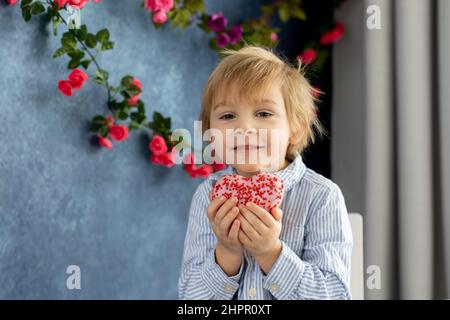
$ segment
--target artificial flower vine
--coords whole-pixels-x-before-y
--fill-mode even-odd
[[[61,13],[76,10],[84,10],[89,2],[98,3],[102,0],[21,0],[20,5],[23,19],[27,22],[34,16],[46,14],[53,25],[53,34],[58,36],[58,25],[63,25],[66,30],[61,36],[61,47],[55,50],[52,58],[69,57],[67,68],[71,71],[66,78],[58,81],[57,86],[62,95],[69,97],[81,90],[86,82],[90,80],[105,88],[109,115],[95,115],[92,120],[91,130],[98,140],[99,146],[111,150],[113,149],[113,143],[127,140],[132,130],[145,130],[151,137],[149,144],[150,162],[155,165],[161,165],[169,168],[174,166],[176,155],[174,147],[181,141],[172,141],[171,117],[164,117],[160,112],[154,112],[151,120],[147,120],[145,104],[141,99],[143,86],[140,80],[131,75],[125,75],[116,87],[109,82],[109,72],[102,67],[96,58],[100,53],[114,48],[114,42],[110,38],[110,32],[105,28],[93,33],[85,24],[78,27],[71,26]],[[226,17],[221,12],[205,13],[204,0],[140,0],[143,8],[150,12],[153,23],[157,27],[169,22],[174,27],[185,28],[194,22],[202,30],[213,35],[208,44],[213,49],[229,48],[238,49],[243,47],[246,43],[273,46],[278,42],[278,28],[271,27],[270,18],[277,13],[282,21],[287,21],[292,18],[304,20],[308,17],[301,5],[302,0],[274,0],[273,3],[262,6],[262,14],[260,18],[230,26]],[[308,45],[298,56],[305,64],[315,64],[319,70],[328,57],[330,46],[344,35],[344,26],[339,22],[321,34],[317,41],[311,41]],[[218,163],[195,165],[195,156],[190,152],[183,160],[183,169],[193,178],[207,178],[211,173],[224,169],[226,165]],[[4,0],[11,6],[17,5],[18,0]],[[343,0],[334,0],[335,8],[339,6]]]

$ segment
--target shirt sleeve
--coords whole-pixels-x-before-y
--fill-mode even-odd
[[[301,258],[283,241],[281,253],[267,275],[263,280],[263,287],[271,293],[275,299],[351,299],[349,284],[350,272],[350,263],[353,240],[348,214],[343,196],[338,186],[334,185],[317,207],[312,209],[305,225],[305,244]]]
[[[215,256],[216,237],[212,229],[207,216],[207,208],[209,204],[209,198],[208,179],[200,184],[193,196],[189,212],[188,226],[185,239],[181,273],[178,283],[179,299],[210,299],[231,300],[238,289],[244,263],[241,264],[241,267],[237,275],[231,277],[227,276],[220,266],[216,263]]]

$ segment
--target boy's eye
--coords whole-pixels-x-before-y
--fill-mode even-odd
[[[222,120],[228,120],[233,119],[234,115],[232,114],[226,114],[222,116],[219,118]]]
[[[264,117],[262,118],[270,117],[272,114],[268,112],[262,111],[260,112],[258,112],[257,115],[259,117]]]

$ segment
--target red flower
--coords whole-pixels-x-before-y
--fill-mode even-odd
[[[317,51],[314,49],[310,48],[305,50],[299,56],[302,62],[306,64],[310,64],[315,61],[315,60],[317,56]]]
[[[113,125],[109,130],[109,134],[112,139],[116,141],[123,141],[127,139],[128,135],[128,129],[126,126],[122,125]]]
[[[166,167],[172,167],[175,163],[175,153],[171,152],[167,152],[160,155],[151,154],[150,159],[151,163],[157,165],[162,165]]]
[[[5,1],[9,4],[8,5],[12,6],[16,4],[18,0],[7,0]]]
[[[323,34],[320,40],[320,44],[323,45],[329,45],[341,39],[344,33],[345,29],[344,25],[342,23],[338,22],[333,29]]]
[[[58,88],[62,94],[68,96],[72,96],[72,87],[69,81],[64,80],[60,80],[58,83]]]
[[[142,94],[143,93],[140,93],[136,95],[130,98],[129,98],[127,102],[129,106],[132,106],[137,104]],[[137,79],[133,79],[133,80],[130,87],[133,89],[137,89],[142,90],[142,83]]]
[[[59,10],[60,9],[64,7],[66,5],[67,1],[68,0],[54,0],[53,3],[58,5]]]
[[[160,156],[162,159],[162,165],[164,165],[166,167],[172,167],[175,163],[175,153],[171,152],[168,152]]]
[[[218,171],[222,170],[227,167],[227,165],[223,163],[219,163],[213,162],[212,166],[214,170],[214,171]]]
[[[195,168],[195,157],[193,153],[188,153],[185,157],[183,161],[183,166],[186,171],[189,172],[193,171]]]
[[[84,82],[88,80],[88,75],[80,69],[76,68],[69,74],[68,79],[74,90],[80,90],[84,83]]]
[[[100,135],[98,135],[98,142],[100,146],[108,149],[112,150],[112,142],[107,138],[105,138]]]
[[[211,165],[205,164],[203,164],[194,170],[194,173],[203,178],[207,178],[213,171],[213,167]]]
[[[156,156],[159,156],[166,153],[168,149],[167,145],[163,137],[159,135],[154,135],[149,145],[149,148],[152,154]]]

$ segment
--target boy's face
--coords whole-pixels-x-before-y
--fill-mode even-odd
[[[279,86],[273,84],[258,101],[249,102],[240,100],[233,89],[223,94],[218,94],[214,100],[210,116],[210,129],[220,130],[219,141],[214,140],[214,148],[219,159],[235,168],[239,174],[249,177],[263,171],[276,171],[283,168],[288,164],[285,158],[289,142],[290,128],[283,97]]]

